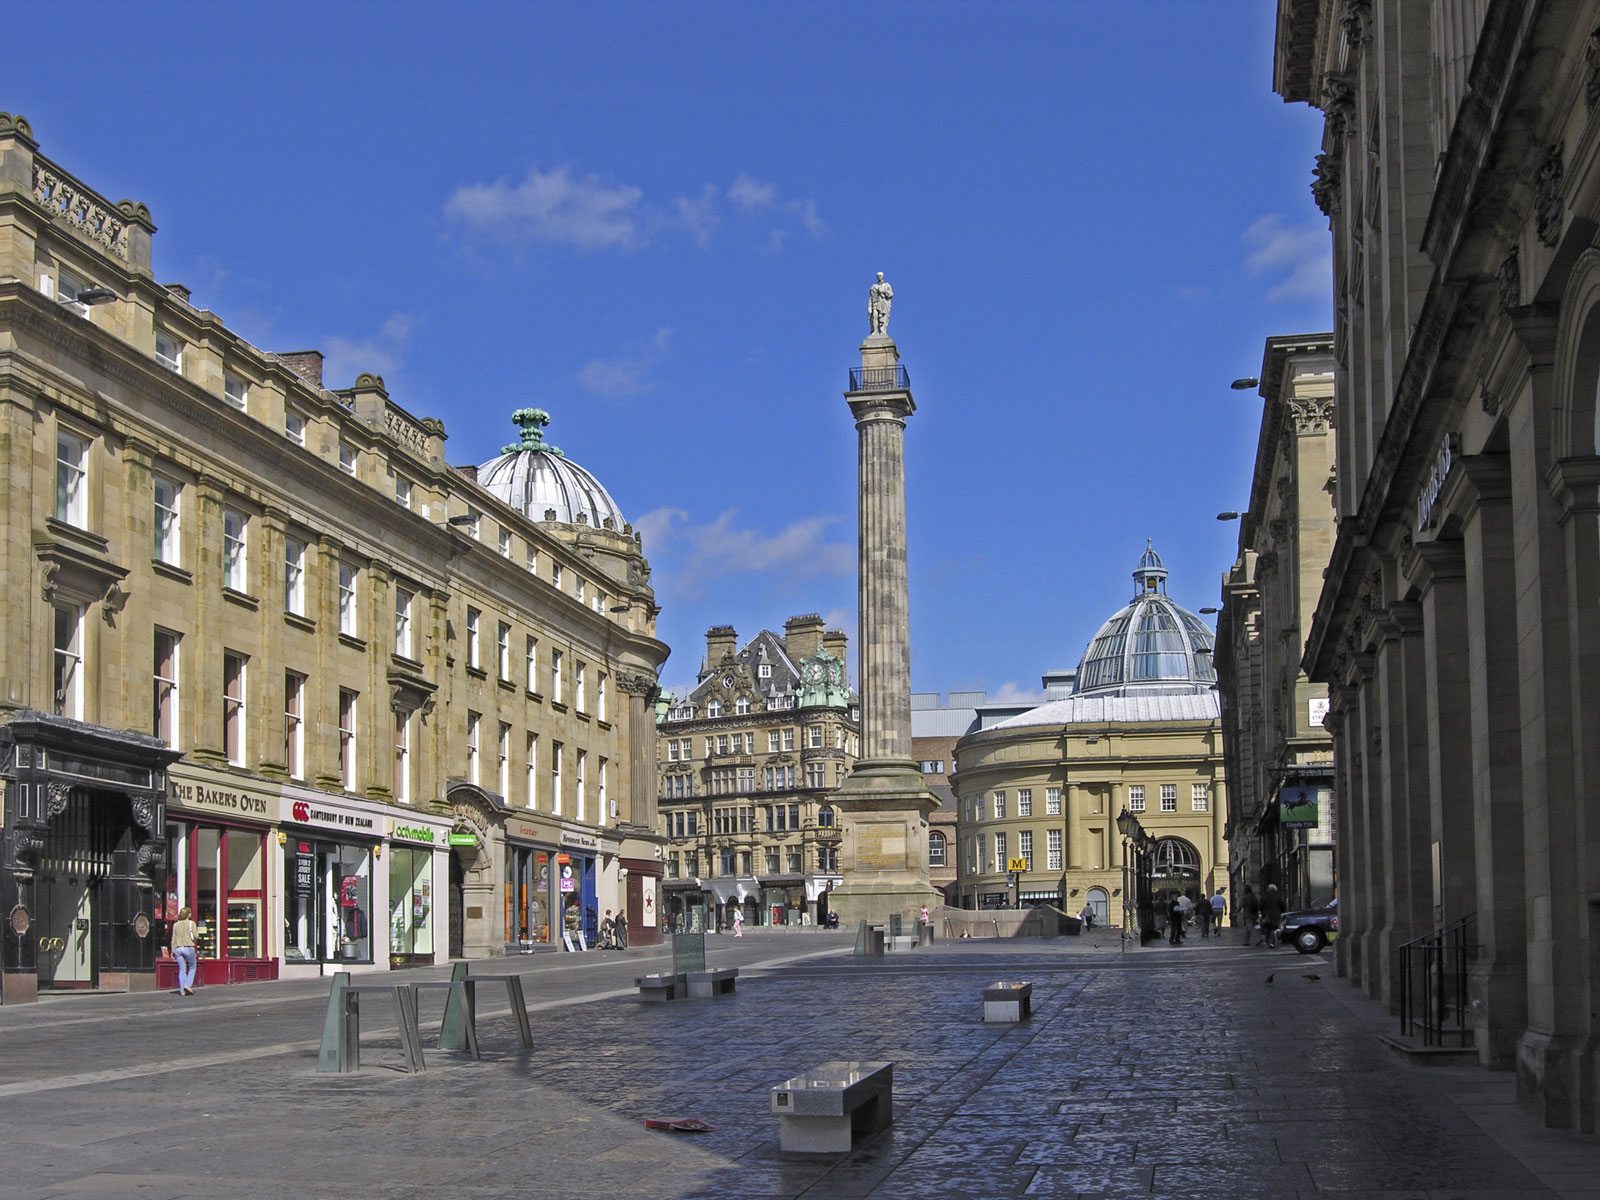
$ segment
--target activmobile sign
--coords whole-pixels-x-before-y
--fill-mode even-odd
[[[298,824],[371,833],[376,833],[376,822],[375,817],[362,813],[339,809],[313,801],[295,800],[284,802],[280,819]]]

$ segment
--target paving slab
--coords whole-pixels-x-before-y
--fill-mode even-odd
[[[708,938],[707,965],[741,967],[739,992],[714,999],[641,1004],[630,979],[670,960],[663,950],[475,962],[474,972],[522,974],[536,1046],[521,1052],[505,1002],[480,988],[481,1063],[429,1048],[424,1074],[404,1074],[389,1007],[363,1014],[362,1072],[338,1077],[314,1071],[328,984],[313,980],[203,989],[200,995],[89,996],[0,1009],[0,1124],[8,1135],[0,1197],[226,1197],[230,1200],[355,1193],[375,1197],[797,1197],[1208,1197],[1463,1200],[1600,1196],[1600,1140],[1539,1129],[1514,1106],[1513,1080],[1464,1066],[1415,1068],[1377,1043],[1389,1022],[1319,960],[1212,945],[1121,952],[1088,939],[949,943],[860,962],[840,938],[750,930],[742,940]],[[838,1057],[895,1062],[895,1124],[847,1154],[814,1157],[783,1154],[767,1098],[773,1083]],[[1022,1025],[983,1025],[978,996],[995,977],[1032,980],[1036,1016]],[[698,1116],[719,1128],[698,1136],[644,1130],[644,1118]],[[444,978],[445,966],[396,978]]]

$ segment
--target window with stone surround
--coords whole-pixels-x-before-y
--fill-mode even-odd
[[[1209,808],[1209,794],[1208,785],[1204,783],[1191,784],[1191,807],[1194,812],[1207,812]]]
[[[1058,787],[1046,787],[1046,815],[1060,815],[1062,811],[1062,789]]]
[[[172,747],[177,747],[178,715],[178,659],[180,634],[158,628],[154,632],[153,691],[153,710],[152,733]]]
[[[67,603],[57,603],[53,607],[54,715],[77,719],[83,718],[84,659],[83,640],[83,608]]]
[[[341,563],[339,569],[339,629],[340,633],[353,637],[358,635],[359,624],[358,619],[359,611],[357,599],[357,567],[347,563]]]
[[[55,518],[78,528],[87,528],[87,475],[88,441],[66,431],[57,431]]]
[[[234,765],[245,766],[246,740],[245,733],[247,656],[225,651],[224,656],[224,679],[222,713],[224,750],[228,761]]]
[[[339,695],[339,722],[340,778],[344,791],[355,791],[357,787],[357,716],[359,693],[341,688]]]
[[[1129,785],[1128,790],[1128,808],[1131,813],[1141,813],[1145,811],[1145,787],[1141,785]]]
[[[285,695],[284,708],[285,730],[285,768],[292,779],[304,779],[304,705],[306,676],[288,670],[285,674]]]
[[[1173,784],[1162,784],[1160,788],[1160,811],[1165,812],[1177,812],[1177,786]]]
[[[248,516],[235,510],[224,510],[224,586],[240,594],[249,594],[248,568]]]
[[[154,502],[153,525],[154,540],[153,553],[156,560],[172,565],[179,565],[181,561],[180,527],[180,508],[181,485],[165,477],[155,476],[153,480],[153,492]]]

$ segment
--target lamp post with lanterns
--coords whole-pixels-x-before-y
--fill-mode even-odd
[[[1123,841],[1122,866],[1123,870],[1122,945],[1124,952],[1130,936],[1136,936],[1140,946],[1146,944],[1153,935],[1153,912],[1150,899],[1149,856],[1154,843],[1138,819],[1124,805],[1115,822]],[[1133,902],[1131,908],[1136,934],[1129,934],[1130,898]]]

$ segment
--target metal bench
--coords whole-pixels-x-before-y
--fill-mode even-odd
[[[893,1064],[889,1062],[835,1061],[823,1064],[772,1087],[769,1110],[780,1116],[780,1149],[786,1152],[822,1154],[850,1152],[856,1135],[869,1136],[892,1124]]]
[[[642,1000],[653,1002],[662,1002],[674,1000],[687,993],[687,983],[686,976],[672,973],[659,973],[635,978],[635,984]]]
[[[715,996],[735,992],[738,968],[718,968],[687,973],[688,996],[698,998],[710,998]]]
[[[983,1020],[987,1023],[1017,1023],[1031,1015],[1031,982],[1020,982],[1016,983],[998,982],[983,989]]]

